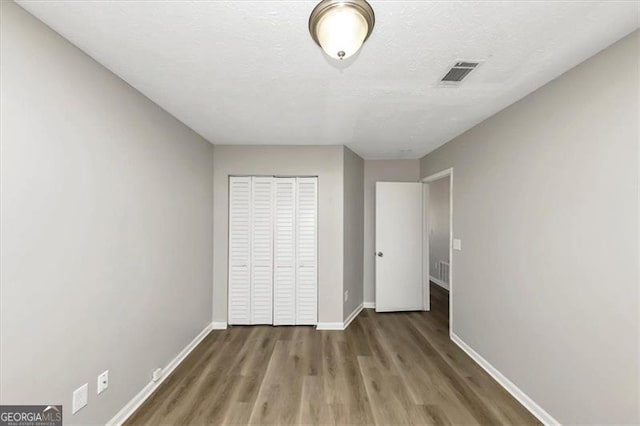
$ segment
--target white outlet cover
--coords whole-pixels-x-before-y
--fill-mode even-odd
[[[155,382],[157,381],[161,378],[162,374],[162,368],[158,368],[153,372],[152,376],[152,380]]]
[[[345,302],[348,301],[349,296],[349,292],[347,289],[344,293],[344,300]]]
[[[98,376],[97,381],[97,394],[100,394],[109,387],[109,370],[106,370]]]
[[[73,392],[72,410],[73,414],[74,414],[82,408],[87,405],[88,399],[88,384],[86,383],[80,387]]]
[[[461,245],[462,247],[461,240],[459,239],[453,239],[453,249],[458,251],[462,250]]]

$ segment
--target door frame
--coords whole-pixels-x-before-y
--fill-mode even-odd
[[[449,177],[449,332],[450,338],[453,331],[453,293],[454,289],[453,280],[454,275],[453,246],[453,175],[454,169],[451,167],[423,178],[421,181],[425,187],[424,193],[426,197],[424,201],[425,209],[425,226],[423,226],[423,237],[426,245],[425,256],[422,263],[426,262],[426,268],[423,263],[423,271],[429,271],[429,237],[430,231],[427,210],[429,194],[429,183],[448,177]]]

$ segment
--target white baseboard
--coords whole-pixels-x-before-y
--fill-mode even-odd
[[[455,343],[489,374],[508,392],[517,400],[539,420],[546,425],[559,425],[561,424],[548,413],[513,383],[479,354],[469,346],[460,338],[456,334],[452,332],[450,336],[452,341]]]
[[[375,302],[364,302],[363,304],[363,308],[366,309],[375,309]]]
[[[449,284],[445,282],[433,277],[434,276],[430,276],[429,279],[436,284],[441,287],[447,290],[449,290]]]
[[[349,325],[357,316],[363,309],[363,303],[361,303],[361,304],[354,309],[354,310],[344,322],[344,326],[343,329],[346,329]]]
[[[145,401],[162,383],[170,374],[198,345],[213,329],[213,324],[209,324],[173,359],[167,365],[163,370],[160,378],[157,382],[151,381],[136,395],[110,420],[106,424],[109,426],[121,426]]]
[[[363,309],[363,304],[360,304],[347,318],[344,322],[319,322],[316,327],[317,330],[345,330],[349,325],[357,316]]]
[[[227,322],[214,322],[216,321],[212,322],[211,326],[213,330],[226,330],[227,328]]]
[[[344,330],[344,323],[342,322],[318,322],[316,326],[317,331],[318,330]]]

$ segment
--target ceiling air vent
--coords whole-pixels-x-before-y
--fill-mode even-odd
[[[464,61],[457,61],[454,65],[444,76],[440,81],[439,84],[447,86],[456,86],[460,84],[464,78],[468,76],[474,69],[479,66],[480,62]]]

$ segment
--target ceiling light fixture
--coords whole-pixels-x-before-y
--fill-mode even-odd
[[[375,16],[372,7],[364,0],[322,0],[311,13],[309,21],[309,30],[313,39],[330,57],[341,60],[350,57],[358,51],[372,32],[375,22]]]

